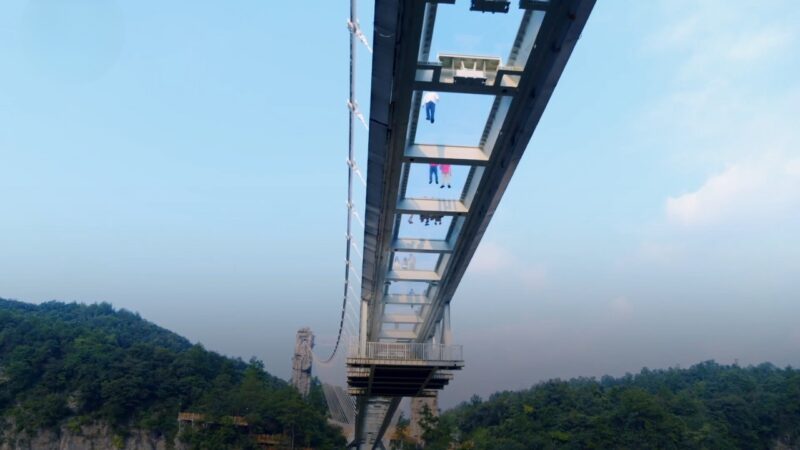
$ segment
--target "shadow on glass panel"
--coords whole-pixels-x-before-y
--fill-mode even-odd
[[[408,214],[403,214],[401,220],[398,236],[400,238],[428,239],[435,240],[442,240],[446,238],[451,224],[453,220],[452,216],[421,214],[423,215],[416,214],[412,215]]]

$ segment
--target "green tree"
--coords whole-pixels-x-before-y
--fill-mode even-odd
[[[197,429],[187,429],[182,437],[194,448],[250,448],[254,444],[250,433],[291,433],[301,444],[321,449],[338,449],[344,447],[344,439],[338,430],[328,426],[318,400],[314,406],[304,401],[287,383],[268,374],[260,361],[254,359],[247,363],[210,352],[127,311],[115,309],[108,304],[88,305],[54,302],[32,305],[0,299],[0,421],[16,425],[0,427],[1,438],[11,439],[65,424],[74,431],[89,423],[104,423],[111,426],[115,435],[124,438],[132,428],[147,430],[171,440],[178,434],[176,418],[180,410],[206,414],[208,425]],[[231,423],[230,416],[246,416],[250,426],[246,428]]]

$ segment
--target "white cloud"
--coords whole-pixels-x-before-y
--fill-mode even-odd
[[[682,65],[677,68],[683,79],[707,78],[725,67],[738,68],[757,62],[782,57],[795,38],[794,19],[791,14],[777,15],[766,12],[775,10],[793,11],[792,4],[787,0],[771,0],[772,6],[755,11],[751,8],[735,8],[728,1],[710,0],[699,3],[695,1],[667,0],[662,2],[664,27],[654,32],[645,42],[650,49],[661,51],[676,51],[685,54]]]
[[[796,70],[798,58],[791,48],[798,41],[798,29],[795,25],[800,18],[800,12],[795,3],[787,0],[768,0],[769,7],[753,9],[732,6],[729,1],[711,0],[700,2],[685,0],[665,0],[660,3],[663,27],[655,30],[645,41],[643,51],[652,57],[671,61],[668,76],[660,99],[644,114],[642,128],[652,135],[668,134],[673,155],[696,159],[708,158],[729,163],[737,161],[743,154],[774,150],[773,144],[784,144],[787,138],[799,141],[796,118],[800,112],[800,83],[781,76]],[[773,14],[776,10],[785,14]]]
[[[642,129],[654,136],[670,136],[659,141],[662,150],[678,167],[696,171],[706,171],[710,174],[700,186],[686,186],[686,191],[674,194],[666,199],[664,207],[667,223],[684,229],[768,220],[778,221],[800,208],[800,132],[796,119],[800,114],[800,82],[779,76],[799,64],[797,58],[788,48],[797,42],[798,7],[788,0],[770,0],[768,9],[737,8],[722,0],[711,0],[699,3],[686,0],[669,0],[661,3],[664,27],[654,31],[648,41],[647,50],[674,59],[671,81],[651,109],[642,115]],[[787,11],[779,16],[767,11]]]
[[[751,62],[763,57],[775,55],[786,49],[789,45],[794,37],[793,33],[787,29],[777,28],[771,28],[757,31],[748,35],[741,36],[730,45],[726,54],[727,58],[733,61],[744,62]]]
[[[771,219],[784,213],[794,213],[800,206],[800,173],[797,169],[800,159],[768,158],[758,161],[731,166],[721,173],[712,175],[698,190],[667,199],[665,208],[668,221],[684,227],[715,225],[732,221],[738,222]]]
[[[710,177],[703,186],[696,191],[675,197],[667,198],[666,213],[670,221],[686,226],[704,224],[711,222],[733,212],[741,206],[743,198],[754,191],[763,181],[757,172],[734,166],[720,174]]]
[[[769,9],[730,7],[719,1],[695,2],[673,0],[663,2],[662,28],[653,31],[643,50],[650,56],[668,61],[662,87],[640,114],[636,130],[649,153],[653,154],[669,179],[662,182],[671,186],[650,197],[655,213],[648,222],[638,224],[638,240],[617,262],[615,269],[627,277],[634,273],[662,289],[675,289],[675,281],[702,274],[697,283],[717,290],[740,280],[743,290],[780,279],[796,262],[798,243],[790,239],[792,229],[800,223],[800,128],[796,117],[800,117],[800,78],[790,76],[800,63],[797,52],[789,51],[798,45],[798,28],[788,26],[800,18],[800,7],[780,0],[771,0]],[[792,6],[782,15],[767,13],[779,3]],[[622,300],[614,308],[624,309]]]

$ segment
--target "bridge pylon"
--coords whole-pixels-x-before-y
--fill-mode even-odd
[[[292,363],[291,385],[295,387],[300,393],[304,397],[308,396],[310,389],[313,358],[314,336],[310,328],[305,327],[298,330],[296,336],[296,340]]]

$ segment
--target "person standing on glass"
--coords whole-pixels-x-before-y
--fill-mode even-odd
[[[452,170],[450,164],[440,164],[439,169],[442,175],[442,183],[440,188],[444,188],[447,184],[447,188],[451,188]]]
[[[429,184],[433,183],[434,179],[437,185],[438,183],[439,185],[438,168],[438,164],[432,163],[430,164],[429,165]]]
[[[436,104],[439,99],[439,95],[434,92],[426,92],[423,96],[422,103],[425,108],[426,114],[426,120],[428,120],[433,124],[435,120],[435,112]]]

